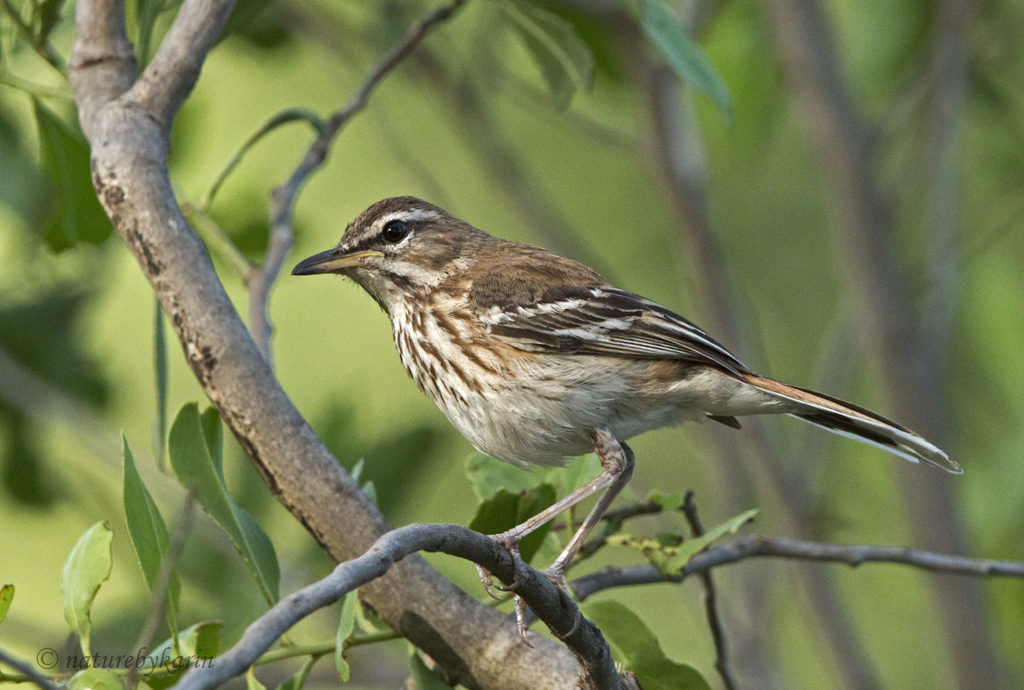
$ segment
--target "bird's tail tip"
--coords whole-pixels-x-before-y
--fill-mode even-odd
[[[791,404],[789,414],[830,431],[880,448],[915,463],[927,464],[957,475],[963,474],[963,468],[946,453],[932,443],[911,430],[864,408],[824,394],[753,375],[746,375],[747,381],[762,390]]]

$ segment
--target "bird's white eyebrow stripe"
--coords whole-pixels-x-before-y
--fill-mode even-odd
[[[414,209],[412,210],[402,210],[393,212],[381,217],[379,223],[382,226],[393,220],[414,221],[435,220],[439,218],[440,214],[435,211],[427,209]]]

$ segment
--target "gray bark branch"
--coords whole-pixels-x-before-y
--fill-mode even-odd
[[[339,564],[329,576],[286,597],[251,624],[239,642],[209,666],[191,669],[177,686],[183,690],[196,690],[214,687],[245,671],[293,625],[319,608],[329,605],[349,592],[382,576],[398,562],[417,551],[442,552],[470,560],[497,574],[507,582],[514,578],[511,556],[491,538],[457,525],[431,524],[413,524],[388,532],[360,557]],[[602,633],[591,623],[581,618],[576,604],[561,593],[542,573],[527,566],[525,573],[519,572],[521,580],[515,591],[526,600],[530,607],[576,653],[594,688],[622,688]],[[531,645],[542,639],[529,632]],[[492,687],[506,687],[503,682]],[[508,626],[514,622],[507,617]]]
[[[650,566],[621,567],[608,567],[570,582],[570,590],[581,602],[595,593],[609,588],[666,582],[679,582],[691,576],[707,572],[717,567],[758,557],[778,558],[844,564],[855,567],[868,563],[882,563],[899,564],[939,573],[964,576],[1024,578],[1024,562],[972,558],[890,546],[855,544],[832,544],[793,539],[753,535],[714,547],[695,555],[680,572],[667,575]]]

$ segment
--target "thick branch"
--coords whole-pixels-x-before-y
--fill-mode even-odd
[[[76,3],[76,18],[75,41],[68,65],[68,76],[78,107],[83,129],[87,132],[94,129],[93,120],[103,106],[126,91],[134,81],[137,68],[136,59],[126,35],[123,0],[82,0]],[[88,83],[82,83],[81,78],[86,76]]]
[[[235,4],[234,0],[209,0],[205,2],[187,2],[183,3],[174,22],[153,58],[132,88],[130,97],[137,102],[168,131],[179,109],[193,88],[208,53],[216,42]]]

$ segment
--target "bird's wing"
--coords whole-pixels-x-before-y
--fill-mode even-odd
[[[481,314],[481,319],[489,328],[493,336],[519,349],[530,351],[617,356],[650,359],[675,359],[715,365],[738,375],[751,372],[739,360],[696,325],[656,303],[630,292],[608,287],[574,288],[548,288],[531,301],[501,308],[494,306]]]

